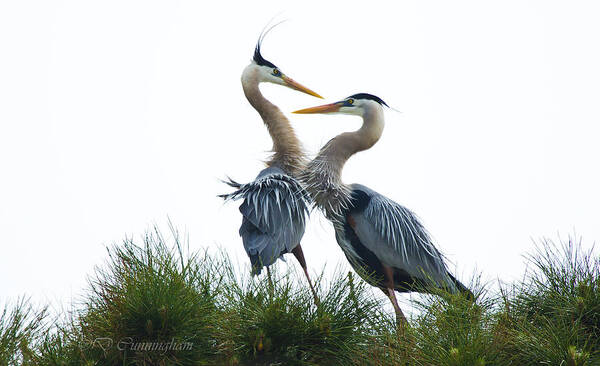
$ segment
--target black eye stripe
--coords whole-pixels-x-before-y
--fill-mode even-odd
[[[389,107],[382,99],[374,95],[366,93],[360,93],[349,96],[348,99],[363,99],[372,100],[384,106],[388,106]]]

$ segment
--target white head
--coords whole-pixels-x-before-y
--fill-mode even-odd
[[[260,51],[260,39],[256,46],[252,62],[246,69],[243,75],[251,73],[256,77],[256,82],[268,82],[285,86],[322,99],[322,97],[318,94],[285,75],[279,68],[269,61],[263,58]]]
[[[374,110],[382,110],[383,106],[388,106],[382,99],[374,95],[366,93],[359,93],[348,97],[340,101],[333,103],[294,111],[293,113],[304,114],[312,114],[316,113],[325,114],[337,114],[335,113],[356,115],[364,117],[366,113],[368,113]]]

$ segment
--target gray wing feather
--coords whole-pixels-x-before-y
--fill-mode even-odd
[[[352,214],[356,224],[354,230],[362,243],[378,257],[384,264],[404,270],[414,277],[433,280],[437,285],[445,285],[455,290],[455,285],[448,275],[443,255],[435,247],[430,236],[417,217],[412,211],[376,192],[361,185],[353,185],[352,189],[359,189],[371,197],[367,206],[361,212]]]
[[[232,193],[219,196],[227,200],[244,200],[240,207],[243,219],[239,232],[252,263],[254,272],[259,273],[261,268],[272,264],[282,255],[289,252],[299,243],[305,231],[306,217],[309,211],[308,195],[299,182],[277,167],[269,167],[261,172],[254,181],[247,184],[240,184],[230,179],[226,184],[238,189]]]

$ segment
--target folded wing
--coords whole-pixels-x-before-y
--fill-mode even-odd
[[[421,283],[429,283],[433,281],[435,285],[448,288],[452,291],[457,291],[457,284],[448,271],[442,254],[435,248],[429,235],[415,214],[408,209],[378,193],[364,186],[355,184],[352,188],[353,209],[349,212],[354,222],[353,229],[362,244],[372,252],[382,263],[395,269],[401,273],[405,273],[415,281]]]
[[[227,200],[234,200],[243,199],[240,209],[243,219],[239,232],[242,238],[245,249],[252,263],[253,273],[260,273],[263,266],[269,266],[284,254],[290,252],[300,242],[305,230],[306,219],[309,210],[308,197],[300,182],[277,167],[270,167],[263,170],[254,181],[246,184],[240,184],[230,179],[225,183],[237,189],[233,193],[219,196]]]

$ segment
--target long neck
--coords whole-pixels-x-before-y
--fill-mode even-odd
[[[384,126],[384,119],[382,107],[377,106],[368,106],[363,115],[363,123],[360,129],[356,131],[343,133],[330,140],[320,151],[316,158],[309,163],[303,177],[308,190],[317,206],[323,210],[328,218],[335,220],[343,213],[350,200],[350,188],[342,182],[341,177],[343,168],[347,160],[355,153],[369,149],[378,141],[382,134]]]
[[[268,101],[262,94],[259,88],[260,79],[257,70],[249,66],[242,75],[242,84],[245,96],[249,102],[256,110],[260,115],[268,129],[273,142],[273,154],[270,159],[266,162],[267,166],[277,165],[285,171],[295,176],[299,174],[304,168],[306,159],[302,146],[295,133],[289,121],[277,106]]]

